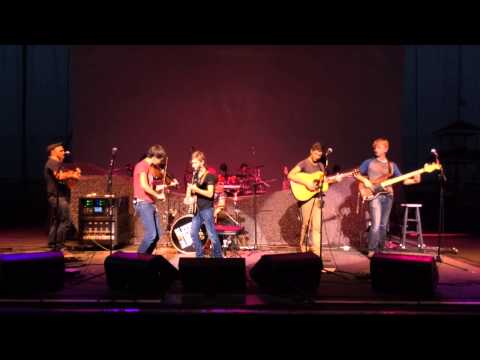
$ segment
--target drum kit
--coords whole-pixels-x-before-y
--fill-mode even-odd
[[[234,175],[230,175],[223,173],[218,176],[218,182],[216,191],[223,192],[228,196],[244,196],[253,195],[256,191],[256,194],[264,194],[270,186],[267,181],[262,180],[261,169],[265,166],[261,165],[251,169],[246,166],[241,167],[239,171]]]
[[[227,249],[235,252],[240,249],[239,244],[239,238],[247,238],[244,228],[239,221],[239,216],[238,197],[255,196],[258,194],[264,194],[270,186],[269,183],[276,180],[270,180],[264,181],[261,176],[261,168],[264,166],[258,166],[252,169],[243,166],[237,174],[228,176],[225,171],[218,175],[218,181],[215,188],[214,203],[214,208],[215,226],[223,247],[226,256]],[[195,254],[191,232],[193,214],[186,214],[173,221],[169,227],[171,244],[178,252],[186,254]],[[211,243],[204,225],[202,225],[199,234],[200,240],[205,249],[211,248]],[[227,210],[227,197],[233,197],[233,217]],[[256,233],[255,235],[255,248],[256,246]]]

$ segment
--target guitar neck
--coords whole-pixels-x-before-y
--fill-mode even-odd
[[[386,180],[380,183],[382,184],[379,184],[383,187],[389,186],[403,181],[416,175],[419,175],[425,172],[426,171],[422,168],[415,171],[410,172],[397,177]]]
[[[355,170],[352,170],[352,171],[339,174],[339,175],[346,176],[352,176],[355,172]],[[336,179],[334,178],[338,175],[332,175],[327,177],[327,180],[331,180]]]

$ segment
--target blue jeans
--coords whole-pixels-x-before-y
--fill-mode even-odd
[[[221,244],[214,226],[214,208],[207,208],[202,210],[198,210],[196,214],[193,217],[192,222],[191,235],[196,252],[196,257],[203,257],[203,247],[201,242],[199,238],[199,233],[202,223],[204,223],[208,234],[208,238],[210,239],[213,244],[213,256],[219,258],[223,257],[222,251]]]
[[[143,240],[138,249],[138,253],[152,254],[155,248],[157,242],[162,235],[162,231],[160,227],[160,222],[157,210],[154,204],[143,201],[139,201],[134,207],[136,212],[139,216],[143,224],[144,232],[144,236]]]
[[[369,203],[369,209],[371,220],[371,225],[368,237],[368,251],[379,251],[377,250],[382,249],[385,243],[387,232],[387,228],[392,207],[393,201],[393,195],[385,195],[381,194],[376,198]]]
[[[58,209],[57,206],[57,198],[53,196],[48,197],[48,201],[51,211],[51,219],[48,237],[48,245],[51,247],[64,245],[67,235],[68,230],[71,225],[71,217],[69,201],[64,197],[58,197]]]

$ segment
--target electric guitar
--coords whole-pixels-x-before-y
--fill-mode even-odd
[[[324,192],[328,191],[329,185],[335,181],[336,176],[340,175],[344,177],[353,176],[358,173],[358,168],[349,172],[339,174],[326,177],[323,183],[323,187],[321,190],[320,188],[322,180],[325,176],[324,172],[319,171],[312,173],[305,173],[301,172],[296,174],[296,177],[303,181],[312,183],[313,182],[316,186],[316,190],[312,191],[302,184],[292,181],[290,183],[291,190],[296,200],[301,201],[306,201],[310,199],[321,191]]]
[[[195,174],[192,178],[192,182],[187,184],[186,195],[184,199],[184,204],[189,206],[188,207],[188,214],[195,214],[197,211],[197,195],[192,195],[191,187],[197,182],[197,177]],[[202,176],[198,181],[199,184],[203,183],[203,182],[205,178],[209,171],[205,171],[205,172]]]
[[[197,209],[197,199],[196,195],[192,195],[191,187],[194,185],[195,181],[196,180],[192,180],[192,183],[187,183],[186,195],[184,199],[184,204],[188,206],[188,210],[187,213],[190,214],[195,214]]]
[[[436,170],[440,170],[442,167],[440,163],[433,163],[431,164],[425,164],[423,168],[407,173],[397,177],[392,178],[388,178],[388,175],[375,180],[370,180],[372,186],[370,187],[365,184],[366,181],[362,179],[358,179],[359,181],[359,191],[363,201],[370,201],[375,199],[381,194],[385,194],[389,193],[384,188],[403,181],[414,176],[419,175],[423,173],[430,173]]]

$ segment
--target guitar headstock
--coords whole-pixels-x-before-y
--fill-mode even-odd
[[[430,173],[436,170],[441,170],[442,166],[440,163],[433,163],[429,164],[425,164],[423,169],[424,169],[425,172]]]

